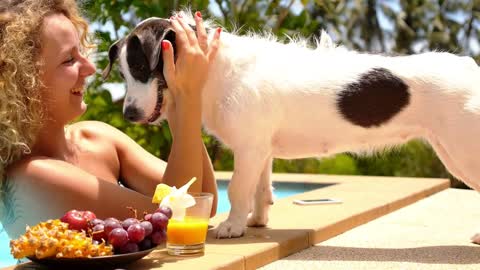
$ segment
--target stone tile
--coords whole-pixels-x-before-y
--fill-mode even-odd
[[[305,250],[267,265],[261,270],[286,269],[408,269],[441,270],[459,269],[466,270],[480,269],[479,245],[470,243],[470,238],[474,233],[478,232],[480,216],[480,197],[478,192],[471,190],[447,189],[422,200],[348,231]]]
[[[131,270],[160,269],[164,270],[173,269],[185,269],[204,270],[211,269],[245,270],[245,261],[244,256],[238,255],[218,254],[211,252],[206,252],[205,255],[199,256],[171,256],[167,254],[166,250],[163,249],[155,252],[137,262],[127,266],[126,269]]]
[[[210,231],[207,241],[206,253],[237,255],[245,256],[246,269],[255,269],[267,263],[289,255],[304,249],[310,246],[309,241],[310,230],[287,229],[289,230],[265,228],[248,228],[245,236],[241,238],[225,239],[217,239],[213,238],[213,231]]]

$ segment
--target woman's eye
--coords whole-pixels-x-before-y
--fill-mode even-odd
[[[75,58],[71,57],[70,58],[63,62],[63,64],[73,64],[71,63],[75,62]]]

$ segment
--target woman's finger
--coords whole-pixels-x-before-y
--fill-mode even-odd
[[[190,25],[181,17],[180,16],[177,20],[183,29],[183,30],[188,38],[189,44],[192,46],[196,46],[194,45],[198,44],[195,32],[194,31]]]
[[[177,17],[171,17],[171,21],[172,27],[176,35],[176,41],[178,53],[180,53],[181,49],[184,48],[188,47],[190,43],[186,34],[183,28],[179,22]]]
[[[174,55],[173,48],[171,44],[168,40],[163,40],[161,45],[162,47],[162,55],[164,64],[163,65],[163,73],[166,81],[169,88],[173,88],[173,85],[175,81],[175,70]]]
[[[212,61],[215,57],[217,53],[220,43],[220,34],[222,30],[222,28],[217,28],[216,30],[213,38],[208,49],[207,57],[210,63],[210,61]]]
[[[205,54],[207,54],[208,50],[208,42],[207,35],[203,22],[202,16],[200,12],[198,11],[197,11],[194,16],[196,24],[196,29],[198,41],[198,43],[200,47]]]

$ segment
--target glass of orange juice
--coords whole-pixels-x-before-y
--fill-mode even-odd
[[[173,255],[192,255],[202,253],[204,252],[205,243],[207,234],[209,221],[213,200],[213,194],[209,193],[189,193],[195,200],[195,205],[187,208],[184,218],[178,219],[170,218],[167,228],[167,237],[166,246],[168,254]]]

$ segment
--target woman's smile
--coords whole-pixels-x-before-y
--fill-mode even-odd
[[[84,91],[83,87],[79,87],[71,89],[71,91],[70,91],[73,95],[82,97],[84,92]]]

